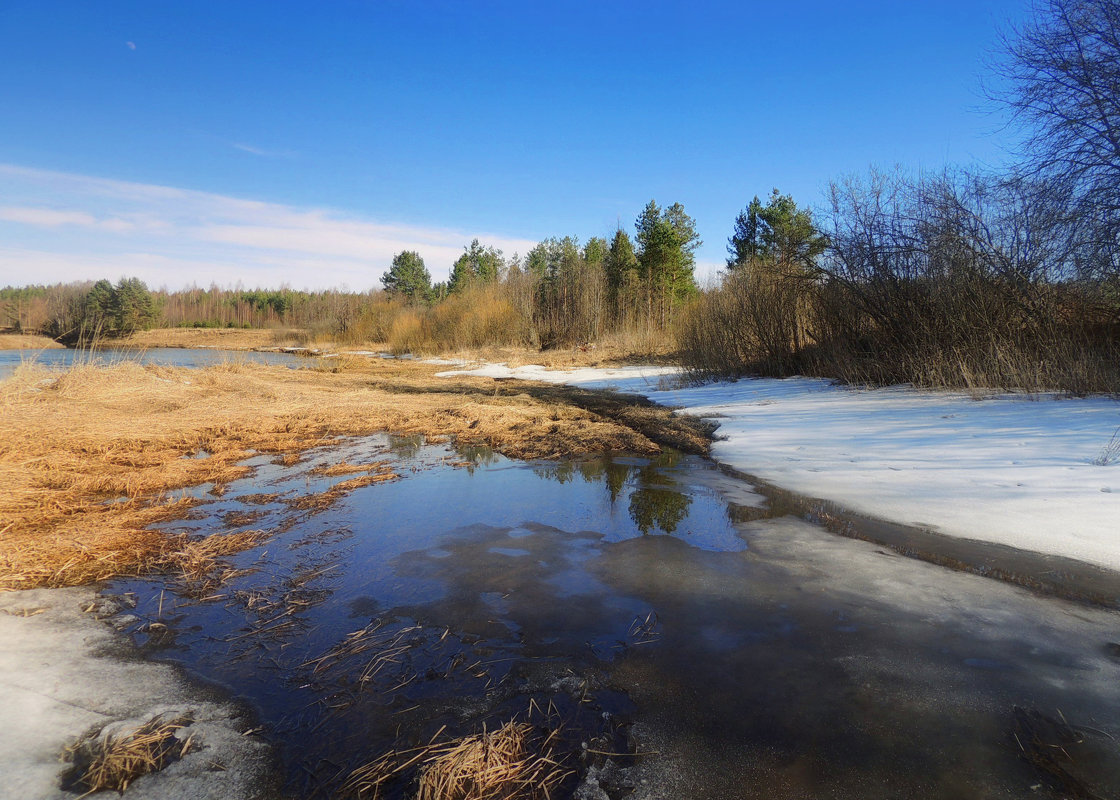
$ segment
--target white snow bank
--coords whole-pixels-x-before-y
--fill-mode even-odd
[[[840,504],[856,512],[953,535],[1073,558],[1120,571],[1120,462],[1105,467],[1093,464],[1120,424],[1120,405],[1109,399],[999,396],[976,400],[959,393],[917,391],[901,387],[866,390],[833,387],[825,381],[799,378],[742,380],[682,389],[666,389],[673,368],[548,371],[536,366],[516,369],[489,366],[470,374],[529,378],[639,392],[663,404],[682,407],[690,414],[716,418],[720,424],[712,453],[715,459],[778,486]]]
[[[639,394],[647,394],[658,389],[677,384],[681,370],[677,367],[636,366],[615,368],[579,368],[568,370],[557,370],[538,365],[526,365],[512,368],[502,364],[487,364],[476,368],[448,371],[437,373],[437,377],[448,377],[458,375],[468,375],[498,378],[512,378],[582,386],[588,388],[604,388]]]

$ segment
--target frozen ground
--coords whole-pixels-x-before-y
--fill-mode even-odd
[[[550,370],[542,367],[487,365],[468,374],[523,378],[640,393],[652,399],[719,422],[713,458],[785,489],[834,502],[860,513],[948,534],[1072,558],[1120,571],[1120,463],[1095,464],[1120,424],[1120,403],[1104,398],[1065,398],[998,395],[978,399],[959,393],[918,391],[902,387],[865,390],[837,387],[816,379],[755,379],[679,388],[674,367]]]
[[[180,737],[193,736],[198,747],[163,770],[137,779],[128,789],[131,800],[245,800],[275,796],[269,748],[258,738],[242,734],[251,725],[234,704],[186,682],[171,666],[139,660],[125,637],[84,609],[93,606],[107,613],[120,606],[104,607],[113,601],[98,596],[95,588],[41,589],[0,594],[0,707],[7,723],[0,726],[0,795],[21,800],[72,800],[77,795],[61,789],[61,776],[67,766],[59,760],[63,749],[88,733],[100,730],[129,731],[161,713],[168,720],[189,716],[195,722],[179,732]]]

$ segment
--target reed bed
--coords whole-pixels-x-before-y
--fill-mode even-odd
[[[181,741],[175,734],[190,722],[183,719],[166,721],[158,715],[132,731],[88,737],[77,742],[64,752],[64,758],[74,763],[75,784],[85,791],[81,798],[106,789],[123,793],[133,781],[142,776],[158,770],[187,754],[194,745],[191,736]]]
[[[182,518],[204,500],[180,490],[210,483],[212,495],[220,496],[228,484],[251,474],[242,462],[258,453],[297,457],[307,450],[339,442],[342,437],[382,432],[454,437],[458,443],[486,445],[512,458],[549,458],[615,451],[651,454],[659,449],[652,439],[659,419],[680,426],[668,410],[643,408],[639,419],[622,399],[606,404],[588,402],[588,393],[528,383],[496,382],[485,378],[435,379],[438,367],[413,362],[372,359],[336,372],[236,363],[193,369],[134,364],[80,365],[62,372],[26,364],[0,383],[0,549],[0,590],[81,584],[149,570],[167,555],[167,534],[148,529],[154,523]],[[376,470],[331,487],[337,494],[386,479]]]

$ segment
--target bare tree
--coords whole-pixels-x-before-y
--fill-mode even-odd
[[[1050,0],[1036,8],[1033,19],[1004,36],[1004,57],[997,66],[998,73],[1007,81],[1008,89],[992,92],[995,99],[1006,104],[1025,135],[1026,170],[1035,177],[1045,179],[1050,190],[1073,198],[1079,221],[1097,248],[1106,247],[1114,259],[1120,228],[1120,3],[1116,0]]]

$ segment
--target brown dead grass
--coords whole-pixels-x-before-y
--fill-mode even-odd
[[[343,368],[290,370],[284,367],[230,363],[196,370],[124,363],[107,366],[79,365],[61,373],[26,364],[0,384],[0,579],[0,589],[77,585],[165,566],[169,535],[147,528],[155,522],[181,518],[200,500],[175,494],[183,488],[212,482],[215,494],[249,471],[239,463],[257,452],[293,458],[306,449],[338,442],[339,437],[384,432],[455,437],[459,443],[485,445],[514,458],[550,458],[613,451],[655,454],[661,441],[695,452],[707,450],[704,429],[652,405],[564,387],[477,378],[435,379],[437,367],[412,362],[354,359]],[[376,471],[350,481],[386,481]],[[345,480],[331,489],[337,494],[357,487]]]
[[[498,729],[441,742],[438,733],[428,744],[402,751],[391,751],[353,771],[341,789],[341,796],[361,800],[379,800],[388,786],[416,769],[418,777],[417,800],[547,800],[571,774],[557,754],[558,729],[543,731],[528,723],[511,720]]]
[[[373,474],[365,475],[339,482],[324,492],[297,497],[287,501],[287,505],[294,510],[301,511],[318,511],[325,510],[331,506],[337,501],[354,490],[375,484],[396,480],[401,477],[390,470],[386,470]]]
[[[224,328],[203,329],[185,328],[163,328],[136,332],[120,340],[114,341],[115,346],[143,348],[169,347],[174,348],[213,348],[235,350],[250,350],[269,347],[298,344],[302,340],[303,330],[294,328],[258,329]]]
[[[345,461],[334,465],[318,467],[311,470],[309,474],[328,477],[334,477],[362,472],[371,473],[378,473],[391,472],[391,464],[387,461],[381,461],[364,464],[351,464]]]
[[[0,333],[0,350],[26,350],[63,349],[63,345],[46,336],[40,335],[9,333]]]
[[[77,786],[85,790],[84,797],[109,788],[122,794],[136,778],[161,769],[169,763],[185,755],[192,747],[192,739],[180,740],[174,735],[188,723],[184,720],[165,721],[157,716],[132,731],[91,737],[78,741],[64,752],[64,758],[75,763]]]

